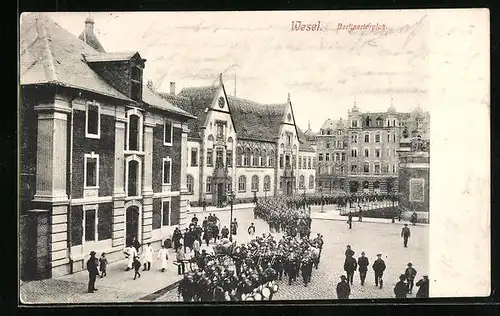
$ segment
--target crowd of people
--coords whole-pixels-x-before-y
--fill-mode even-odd
[[[287,276],[289,285],[295,282],[300,273],[305,287],[310,283],[313,268],[318,268],[323,244],[323,237],[319,234],[313,239],[288,236],[284,236],[278,241],[270,234],[262,234],[246,244],[230,243],[225,252],[218,252],[209,255],[204,249],[199,255],[195,255],[194,259],[196,266],[193,270],[186,273],[178,288],[178,292],[184,301],[216,301],[271,300],[273,295],[278,289],[276,282]]]

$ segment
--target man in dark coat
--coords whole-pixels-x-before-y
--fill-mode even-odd
[[[194,295],[192,278],[185,274],[184,277],[179,284],[178,289],[179,296],[183,295],[182,296],[184,302],[188,302],[192,300]]]
[[[348,219],[347,224],[348,222],[349,228],[350,229],[352,229],[352,214],[353,213],[349,212]]]
[[[182,233],[179,228],[180,227],[176,227],[173,233],[172,240],[174,244],[174,250],[177,251],[181,246],[181,242],[180,242],[182,238],[183,238]]]
[[[312,261],[309,257],[308,259],[304,259],[304,261],[302,261],[301,270],[304,283],[304,286],[307,286],[309,282],[310,284],[312,271],[313,263]]]
[[[429,296],[429,283],[428,276],[424,274],[423,278],[416,283],[416,286],[419,287],[419,288],[416,294],[416,298],[428,298]]]
[[[351,248],[350,244],[349,246],[348,244],[346,248],[345,255],[347,257],[352,257],[355,253]]]
[[[288,258],[285,263],[285,272],[287,276],[288,274],[289,280],[289,285],[290,285],[293,283],[291,282],[296,280],[297,270],[297,263],[295,259],[293,258]]]
[[[222,238],[228,238],[229,234],[229,229],[225,226],[224,226],[221,231]]]
[[[405,282],[405,280],[406,278],[404,274],[401,274],[399,278],[400,280],[401,281],[397,282],[394,288],[394,293],[396,298],[406,298],[408,293],[408,286]]]
[[[341,280],[337,285],[336,290],[338,299],[349,299],[350,291],[350,287],[348,282],[347,281],[345,276],[343,275],[340,276]]]
[[[367,257],[365,257],[365,252],[361,252],[361,257],[358,258],[358,264],[360,276],[361,284],[363,286],[365,282],[367,272],[367,268],[369,264],[369,261]]]
[[[186,227],[185,232],[183,238],[184,252],[187,252],[187,249],[185,248],[190,248],[191,250],[192,240],[192,234],[190,230],[189,232],[187,228]]]
[[[208,219],[206,216],[202,223],[202,228],[205,229],[207,227],[208,223]]]
[[[383,259],[381,258],[382,254],[377,254],[377,258],[372,266],[373,269],[375,274],[375,284],[377,287],[380,283],[380,289],[382,289],[383,285],[383,279],[382,281],[383,273],[386,269],[386,265]]]
[[[280,256],[276,257],[272,266],[273,268],[276,272],[279,280],[281,281],[282,279],[284,267],[284,261],[282,257],[283,256]]]
[[[363,212],[362,208],[360,207],[362,206],[359,206],[358,217],[358,221],[361,222],[362,222]]]
[[[209,243],[212,237],[212,233],[210,227],[208,227],[208,226],[204,228],[203,237],[205,241],[207,246],[209,246]]]
[[[237,235],[237,231],[238,225],[236,218],[234,218],[234,219],[231,223],[231,235]]]
[[[349,257],[346,257],[344,265],[344,271],[346,271],[347,277],[347,282],[351,284],[352,286],[353,282],[353,277],[354,273],[357,268],[357,264],[356,259],[355,259],[351,256],[347,256]]]
[[[405,275],[408,286],[408,290],[411,295],[414,284],[414,280],[416,276],[417,272],[414,268],[413,269],[412,263],[408,263],[407,267],[405,271]]]
[[[97,275],[99,274],[98,268],[99,262],[97,258],[95,257],[96,253],[93,251],[90,252],[90,257],[87,262],[86,265],[88,273],[89,272],[88,293],[92,293],[97,290],[95,287],[95,283]]]
[[[408,239],[410,236],[411,235],[410,230],[408,226],[408,224],[404,224],[404,228],[403,226],[401,233],[401,237],[403,238],[404,243],[404,247],[407,247]]]

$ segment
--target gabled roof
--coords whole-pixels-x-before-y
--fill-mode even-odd
[[[121,61],[127,61],[132,59],[133,57],[138,56],[142,61],[146,61],[147,60],[141,58],[139,53],[136,51],[134,52],[121,52],[105,53],[101,53],[97,52],[92,54],[83,54],[85,60],[90,63],[95,62],[100,62]]]
[[[150,90],[151,89],[144,84],[142,94],[143,102],[155,108],[165,111],[178,114],[189,118],[196,119],[196,116],[192,115],[186,111],[174,105],[161,97],[157,94]]]
[[[341,119],[337,120],[327,119],[324,123],[321,129],[326,129],[335,130],[341,128],[341,129],[345,129],[346,127],[346,120]]]
[[[235,128],[239,138],[260,141],[275,142],[279,135],[281,125],[285,114],[288,107],[288,103],[282,104],[262,104],[252,101],[229,96],[229,105],[231,109],[235,124]]]
[[[44,14],[40,13],[24,13],[22,17],[20,29],[20,85],[45,84],[54,84],[84,90],[127,101],[133,101],[111,86],[86,64],[81,53],[92,55],[98,52],[60,26]]]
[[[299,151],[308,152],[315,152],[315,151],[312,147],[310,142],[304,132],[298,127],[297,126],[297,131],[299,138]]]

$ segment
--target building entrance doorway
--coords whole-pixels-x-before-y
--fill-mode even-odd
[[[140,242],[139,233],[139,208],[136,206],[131,206],[127,208],[126,213],[126,231],[125,229],[126,237],[126,245],[130,245],[132,242],[134,237],[136,237]]]

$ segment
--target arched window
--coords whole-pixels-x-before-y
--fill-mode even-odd
[[[131,110],[127,111],[128,122],[127,137],[127,150],[132,151],[142,151],[142,116],[141,112],[136,109]]]
[[[376,143],[380,143],[380,135],[378,132],[375,136],[375,141]]]
[[[208,137],[208,141],[209,141],[213,142],[214,140],[213,134],[212,136],[211,133]]]
[[[250,148],[246,148],[245,150],[244,159],[244,166],[249,166],[250,164],[250,160],[251,152]]]
[[[193,192],[193,186],[194,180],[192,175],[188,174],[187,175],[186,184],[188,192],[192,194]]]
[[[126,178],[127,196],[140,196],[141,180],[141,164],[139,158],[135,156],[131,156],[127,159],[126,170]]]
[[[327,135],[331,135],[331,131],[329,129],[327,132]]]
[[[271,179],[269,175],[266,175],[264,178],[264,191],[270,191],[271,181]]]
[[[257,192],[259,191],[259,177],[257,175],[253,175],[252,177],[251,186],[251,190]]]
[[[237,147],[237,166],[242,166],[243,162],[243,151],[241,147]]]
[[[263,167],[267,167],[268,163],[267,158],[267,153],[266,149],[263,149],[262,151],[260,165]]]
[[[304,185],[305,179],[303,175],[302,174],[299,178],[299,188],[302,189],[304,188]]]
[[[314,177],[315,176],[311,175],[309,177],[309,189],[314,189]]]
[[[352,136],[352,143],[357,143],[358,141],[358,135],[355,133],[353,133]]]
[[[381,170],[380,168],[380,164],[379,162],[375,162],[374,165],[374,172],[378,174],[379,174]]]
[[[275,154],[273,150],[271,150],[269,154],[269,167],[273,167],[274,169],[275,165]]]
[[[369,163],[367,162],[365,162],[363,167],[363,171],[364,173],[368,173],[370,172]]]
[[[259,166],[260,154],[260,153],[259,149],[255,149],[254,152],[253,156],[253,160],[252,165],[255,166]]]
[[[246,190],[246,177],[242,175],[242,176],[239,177],[238,182],[238,191],[243,192],[247,191]]]
[[[364,141],[365,143],[369,143],[370,141],[370,136],[367,132],[364,136]]]

